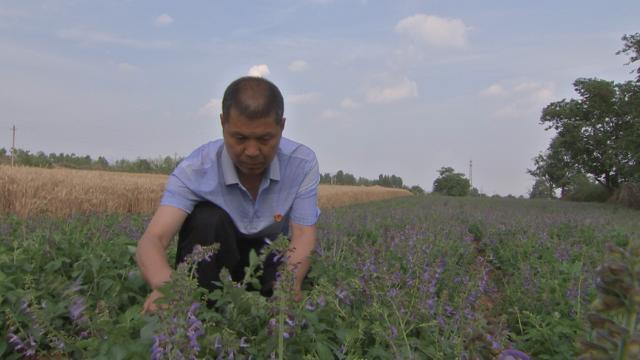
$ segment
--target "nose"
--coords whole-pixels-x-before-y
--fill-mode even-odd
[[[245,155],[249,157],[257,157],[260,153],[258,145],[255,142],[251,141],[247,144],[247,145],[245,149]]]

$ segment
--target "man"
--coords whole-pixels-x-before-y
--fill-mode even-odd
[[[309,268],[309,257],[316,244],[316,222],[320,212],[317,206],[317,190],[320,178],[318,164],[314,153],[307,147],[282,137],[285,122],[283,97],[277,87],[269,81],[259,77],[243,77],[232,82],[225,90],[220,117],[224,138],[203,145],[182,161],[170,176],[160,205],[139,242],[136,255],[136,259],[143,276],[152,289],[144,304],[143,311],[155,311],[154,301],[163,295],[157,289],[169,280],[172,272],[166,258],[166,250],[175,234],[179,232],[176,264],[181,263],[197,244],[204,246],[219,243],[221,248],[213,259],[199,263],[197,271],[199,285],[210,290],[215,288],[213,282],[218,280],[221,267],[227,267],[235,281],[243,279],[251,248],[259,251],[268,239],[273,240],[280,234],[288,235],[291,227],[288,267],[295,272],[293,289],[297,299],[301,298],[301,284]],[[270,297],[278,263],[270,255],[264,265],[260,292]]]

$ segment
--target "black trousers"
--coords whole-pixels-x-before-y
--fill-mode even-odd
[[[241,281],[245,275],[245,267],[249,265],[249,253],[252,248],[259,254],[261,250],[266,244],[264,238],[251,238],[241,233],[236,227],[228,213],[218,206],[210,202],[199,202],[187,217],[180,230],[176,258],[176,266],[183,261],[186,256],[190,254],[195,245],[207,246],[216,243],[220,244],[218,252],[210,261],[204,260],[199,263],[196,270],[199,286],[212,291],[218,287],[213,282],[220,281],[220,271],[224,266],[229,270],[234,281]],[[273,285],[276,279],[279,262],[274,260],[276,254],[270,253],[263,264],[263,272],[260,278],[261,289],[250,288],[249,290],[259,290],[263,296],[270,297],[273,293]]]

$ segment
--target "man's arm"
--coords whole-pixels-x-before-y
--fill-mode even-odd
[[[139,242],[136,253],[136,260],[143,277],[152,289],[152,293],[148,297],[143,307],[143,311],[154,311],[156,307],[153,302],[158,298],[162,296],[157,289],[170,279],[172,270],[167,261],[166,256],[166,251],[171,241],[182,225],[188,215],[184,210],[170,206],[160,206],[151,220],[145,232]]]
[[[316,245],[316,225],[309,225],[311,226],[297,224],[292,222],[291,225],[292,234],[289,249],[289,259],[288,264],[290,269],[294,270],[294,291],[296,300],[301,300],[302,296],[301,289],[302,283],[310,267],[310,256]]]

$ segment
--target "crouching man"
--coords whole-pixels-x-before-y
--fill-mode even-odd
[[[283,137],[282,133],[285,125],[283,97],[278,88],[268,80],[255,77],[243,77],[232,82],[225,91],[220,116],[223,138],[202,145],[181,162],[169,177],[160,205],[150,222],[137,247],[136,260],[143,276],[152,289],[144,304],[144,311],[151,312],[156,309],[155,300],[163,295],[157,289],[170,279],[172,270],[166,258],[166,250],[177,232],[178,238],[176,265],[189,255],[195,245],[207,246],[216,243],[220,245],[219,251],[210,261],[204,260],[197,267],[198,284],[202,287],[213,291],[222,267],[226,267],[235,281],[244,279],[244,268],[248,265],[250,249],[255,249],[257,254],[266,243],[265,239],[273,240],[280,234],[288,235],[290,239],[288,266],[295,271],[294,290],[296,298],[301,299],[301,284],[309,268],[309,257],[316,244],[316,222],[318,218],[317,196],[320,177],[318,163],[314,152],[305,146]],[[278,263],[273,256],[268,256],[264,264],[264,270],[260,280],[262,295],[270,296],[275,279]]]

